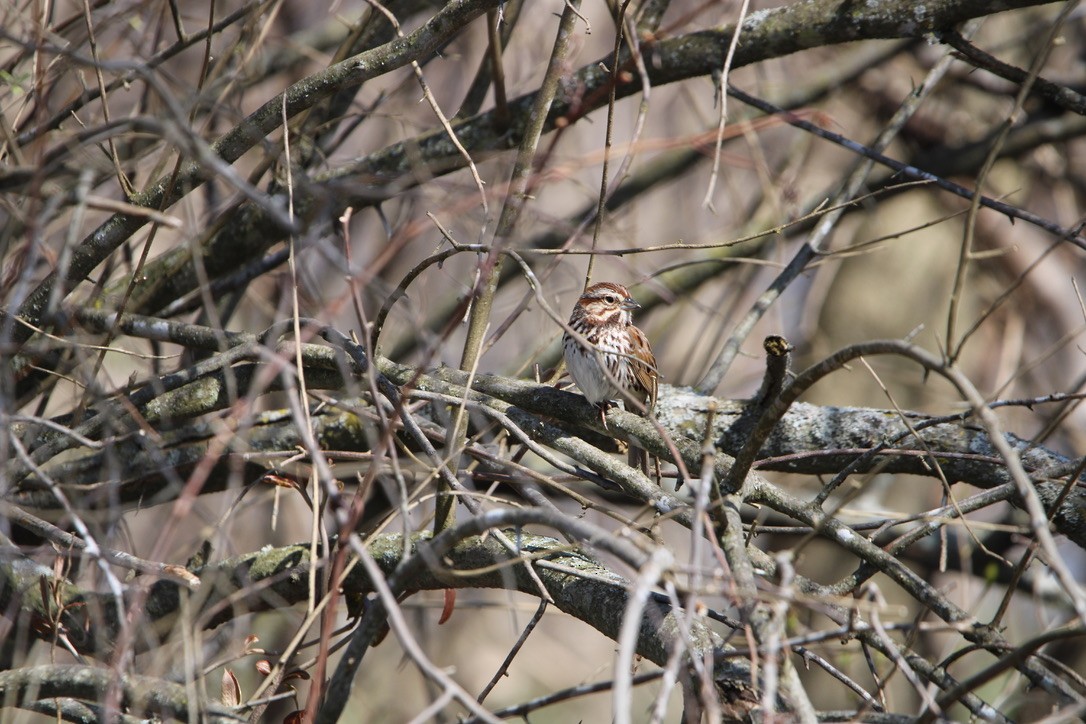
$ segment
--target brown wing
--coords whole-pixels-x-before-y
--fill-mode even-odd
[[[634,376],[638,387],[645,392],[646,402],[647,407],[651,410],[655,405],[657,398],[659,376],[657,371],[655,358],[645,335],[637,326],[629,325],[628,330],[631,342],[631,355],[640,362],[633,367]]]

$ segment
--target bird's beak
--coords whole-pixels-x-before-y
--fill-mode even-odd
[[[632,298],[627,297],[622,304],[622,308],[626,310],[632,310],[641,308],[641,305]]]

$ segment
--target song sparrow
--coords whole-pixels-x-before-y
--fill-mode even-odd
[[[623,286],[608,282],[591,285],[580,297],[569,320],[569,327],[583,338],[583,342],[566,331],[563,340],[564,356],[571,376],[586,398],[600,409],[601,420],[606,428],[606,411],[615,401],[622,400],[631,411],[641,413],[641,405],[650,409],[655,405],[658,385],[656,362],[645,334],[632,323],[632,311],[640,306]],[[630,464],[646,468],[643,452],[631,446],[629,452]],[[640,405],[631,404],[631,399]]]

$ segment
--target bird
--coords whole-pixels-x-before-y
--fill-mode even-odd
[[[646,335],[632,323],[632,312],[640,307],[624,286],[611,282],[600,282],[586,288],[573,308],[563,340],[564,358],[571,377],[588,401],[599,409],[601,422],[606,430],[606,412],[617,401],[621,401],[632,411],[645,416],[656,404],[659,376],[655,359]],[[628,460],[631,466],[637,465],[647,472],[647,459],[643,450],[631,445],[628,452]]]

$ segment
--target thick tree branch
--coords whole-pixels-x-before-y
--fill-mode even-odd
[[[757,469],[831,475],[860,458],[855,474],[876,470],[934,476],[926,457],[939,454],[941,471],[949,479],[989,489],[1010,481],[1002,458],[982,428],[955,418],[929,426],[929,416],[909,412],[904,416],[878,409],[821,407],[792,402],[758,454]],[[604,435],[635,436],[652,454],[667,458],[671,452],[649,422],[637,415],[616,411],[608,420],[608,431],[601,428],[597,413],[577,396],[527,381],[478,374],[472,389],[514,407],[503,407],[531,437],[567,453],[593,455],[595,472],[622,483],[629,494],[663,508],[661,512],[675,509],[677,502],[608,456],[596,457],[578,439],[542,421],[551,417]],[[700,440],[711,401],[717,411],[713,421],[720,450],[729,455],[740,451],[751,434],[751,404],[701,396],[664,385],[655,414],[694,471],[700,467]],[[1068,458],[1007,433],[1005,440],[1018,452],[1057,531],[1086,548],[1086,491],[1079,485],[1052,511],[1064,490]],[[395,383],[449,395],[462,396],[467,374],[443,369],[439,378],[419,374],[419,370],[378,358],[377,367]],[[330,449],[365,451],[369,444],[348,407],[341,411],[326,411],[314,418]],[[293,449],[297,442],[289,418],[269,415],[256,428],[249,445],[270,444],[266,451]],[[140,334],[158,335],[165,340],[183,337],[195,345],[219,343],[214,333],[185,332],[180,325],[143,323],[138,317],[125,315],[123,326]],[[181,416],[223,409],[225,381],[212,377],[196,382],[191,395],[178,390],[176,399],[205,401]],[[339,366],[333,348],[306,344],[303,359],[316,370],[325,371],[311,379],[334,384]],[[75,482],[85,470],[89,484],[107,451],[95,451],[67,463],[54,477]],[[149,460],[151,468],[131,471],[131,495],[114,489],[120,500],[132,502],[161,487],[140,488],[152,479],[162,480],[163,469]],[[52,507],[50,493],[37,492],[31,481],[9,499],[20,504]],[[141,460],[142,438],[120,443],[121,459]],[[235,345],[255,344],[256,335],[230,334],[226,338]],[[192,460],[199,460],[202,442],[188,438]],[[83,319],[106,324],[112,315],[86,313]],[[865,455],[871,449],[886,445],[889,440],[893,447],[878,455]],[[153,411],[156,419],[170,414],[159,402]],[[731,465],[722,459],[721,470],[725,474]],[[241,380],[251,374],[240,368]],[[360,437],[351,440],[352,428]],[[922,443],[912,432],[918,429]]]

